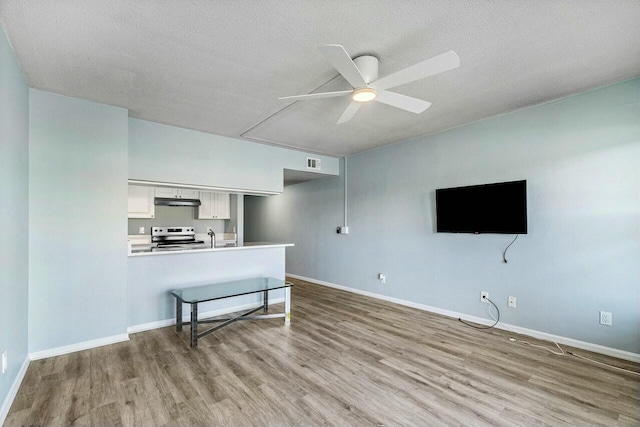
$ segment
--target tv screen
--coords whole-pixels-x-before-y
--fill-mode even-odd
[[[466,233],[527,234],[527,215],[526,180],[516,181],[452,188],[436,189],[437,232]]]

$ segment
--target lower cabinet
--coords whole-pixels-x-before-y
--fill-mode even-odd
[[[130,185],[128,187],[128,218],[154,218],[155,212],[155,206],[154,202],[155,192],[153,187]]]
[[[230,194],[226,193],[206,192],[200,192],[200,198],[201,204],[198,208],[197,217],[199,219],[230,219]]]

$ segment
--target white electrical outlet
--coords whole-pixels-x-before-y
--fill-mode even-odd
[[[508,306],[514,308],[516,308],[516,297],[514,296],[509,296],[508,299]]]
[[[3,374],[7,371],[8,365],[7,351],[5,350],[2,354],[2,374]]]
[[[140,226],[139,229],[139,234],[144,234],[145,232],[145,228],[144,226]]]
[[[337,227],[336,230],[337,234],[349,234],[349,227],[347,226],[339,226],[341,227]]]
[[[379,273],[378,276],[378,281],[379,279],[382,284],[386,283],[386,277],[383,273]]]
[[[489,293],[485,291],[482,291],[480,295],[480,301],[484,303],[489,303],[488,299],[489,297]]]
[[[610,312],[600,311],[600,324],[610,326],[612,326],[612,313]]]

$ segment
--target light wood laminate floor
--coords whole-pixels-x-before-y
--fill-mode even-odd
[[[32,362],[4,425],[70,425],[263,426],[308,425],[370,426],[485,425],[640,425],[640,377],[601,367],[571,356],[562,357],[507,340],[512,334],[499,330],[481,331],[466,327],[457,320],[353,294],[294,280],[292,322],[287,328],[280,319],[256,322],[239,322],[199,340],[198,349],[188,349],[188,327],[180,338],[171,327],[131,335],[131,341]],[[636,364],[575,350],[579,353],[638,371]]]

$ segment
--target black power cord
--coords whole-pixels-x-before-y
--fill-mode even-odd
[[[495,323],[490,326],[476,326],[463,320],[461,318],[457,319],[462,323],[470,327],[477,329],[490,329],[494,327],[499,321],[500,317],[500,313],[499,309],[496,304],[487,297],[484,298],[491,303],[496,309],[497,313],[497,318],[495,319]]]
[[[505,249],[503,252],[503,259],[504,263],[507,263],[506,254],[506,253],[509,248],[517,239],[519,235],[517,233],[512,241]]]

